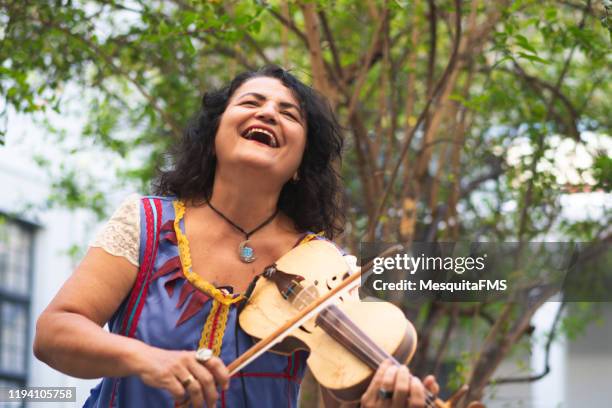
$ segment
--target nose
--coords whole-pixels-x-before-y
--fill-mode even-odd
[[[277,112],[273,102],[269,101],[269,102],[265,103],[260,107],[255,116],[258,119],[266,123],[271,124],[277,124]]]

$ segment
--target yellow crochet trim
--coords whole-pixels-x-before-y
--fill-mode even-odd
[[[199,343],[199,348],[210,348],[215,356],[219,356],[221,352],[222,341],[227,323],[230,306],[219,302],[215,300],[205,323]],[[215,318],[218,312],[218,316],[215,323]]]
[[[188,239],[182,232],[180,226],[180,222],[184,216],[185,212],[185,206],[183,202],[178,199],[173,202],[175,213],[174,228],[177,238],[180,259],[183,273],[186,279],[199,290],[207,294],[213,298],[218,302],[225,305],[229,305],[243,300],[244,296],[242,295],[235,297],[220,290],[197,274],[192,271],[192,263],[191,259]]]
[[[177,238],[179,254],[183,273],[186,279],[199,290],[207,294],[213,298],[213,304],[205,322],[199,343],[199,348],[211,348],[215,356],[219,356],[221,352],[222,341],[226,327],[231,304],[244,300],[243,294],[235,297],[220,290],[192,271],[192,264],[188,239],[182,232],[180,226],[180,222],[183,218],[185,213],[185,206],[183,202],[177,199],[173,203],[175,213],[174,228]],[[316,234],[310,233],[303,238],[298,245],[303,244],[325,234],[321,232]]]
[[[302,244],[306,243],[318,237],[320,237],[324,236],[324,232],[322,230],[321,232],[314,234],[316,233],[310,233],[305,236],[299,243],[298,246]]]

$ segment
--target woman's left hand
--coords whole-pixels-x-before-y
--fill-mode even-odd
[[[368,388],[361,398],[361,406],[365,408],[386,408],[390,407],[397,408],[422,408],[426,407],[426,389],[435,396],[439,391],[439,386],[433,376],[426,377],[422,383],[417,377],[411,375],[407,367],[403,365],[398,366],[387,360],[380,365],[373,378]]]

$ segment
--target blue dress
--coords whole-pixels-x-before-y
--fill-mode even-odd
[[[140,237],[139,270],[136,282],[130,294],[109,322],[109,328],[114,333],[132,337],[159,348],[174,350],[196,350],[202,346],[211,348],[227,365],[252,346],[254,340],[237,325],[237,313],[241,304],[241,297],[221,288],[216,288],[191,272],[188,245],[186,251],[183,221],[184,206],[173,198],[163,197],[143,197],[140,203],[141,226]],[[221,392],[217,407],[241,408],[274,407],[296,407],[300,383],[305,370],[306,351],[298,351],[288,357],[266,352],[230,380],[230,389]],[[168,391],[147,386],[136,375],[119,378],[105,378],[93,389],[84,407],[150,408],[174,406],[174,400]]]

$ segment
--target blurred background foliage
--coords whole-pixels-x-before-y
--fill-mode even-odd
[[[610,206],[596,216],[573,220],[563,216],[561,197],[584,192],[610,192],[612,175],[609,141],[612,112],[610,59],[612,5],[610,1],[494,0],[369,0],[267,1],[125,0],[0,0],[0,140],[8,130],[8,109],[33,116],[44,125],[49,142],[63,147],[66,130],[44,118],[53,113],[66,115],[66,106],[78,105],[83,124],[77,144],[65,145],[68,155],[96,146],[129,164],[115,171],[116,185],[102,183],[67,164],[58,167],[49,204],[93,209],[101,219],[109,213],[105,195],[118,185],[129,185],[146,193],[156,168],[167,164],[164,153],[180,137],[183,126],[198,108],[203,92],[223,85],[239,72],[271,63],[281,64],[328,97],[344,126],[347,145],[341,168],[346,187],[347,225],[340,243],[357,253],[360,240],[402,241],[469,240],[525,241],[548,239],[610,242]],[[553,293],[545,293],[532,304],[447,305],[434,303],[402,306],[415,319],[422,341],[412,369],[418,374],[445,369],[473,387],[467,400],[479,399],[488,383],[504,383],[493,377],[496,369],[515,347],[529,343],[530,317]],[[471,352],[453,350],[448,344],[450,335],[463,329],[478,339]],[[572,313],[566,314],[567,325],[555,325],[551,333],[571,326]],[[40,155],[36,161],[43,169],[53,164]]]

